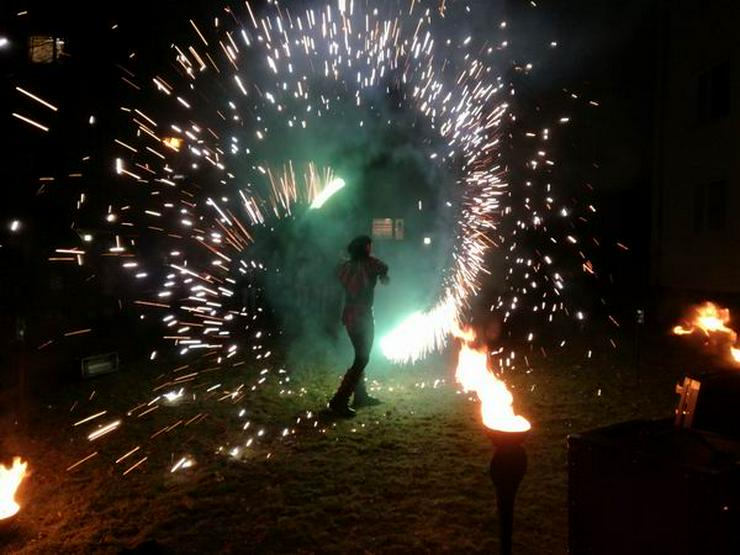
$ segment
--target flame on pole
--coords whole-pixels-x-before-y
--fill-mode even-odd
[[[20,510],[20,506],[17,502],[15,498],[16,493],[20,485],[27,474],[27,462],[22,462],[20,457],[15,457],[10,468],[0,463],[0,520],[8,519],[13,516]]]
[[[455,325],[454,335],[462,342],[455,378],[465,391],[474,391],[481,402],[481,413],[483,422],[494,447],[494,452],[490,465],[490,474],[496,493],[500,532],[500,555],[511,555],[512,549],[515,498],[519,486],[527,470],[527,454],[522,444],[532,427],[527,419],[520,415],[515,414],[513,407],[513,396],[503,381],[497,378],[489,368],[487,350],[484,346],[476,346],[476,335],[473,330]]]
[[[513,407],[513,396],[503,381],[497,378],[489,368],[487,351],[485,347],[474,347],[476,336],[474,331],[470,329],[458,329],[455,334],[462,342],[456,373],[456,379],[466,392],[474,391],[481,402],[481,412],[483,424],[489,429],[507,432],[524,432],[530,429],[531,425],[527,419],[522,416],[515,414]]]

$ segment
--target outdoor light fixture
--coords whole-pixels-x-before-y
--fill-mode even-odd
[[[84,234],[82,238],[83,238],[83,241],[88,242],[92,242],[93,238],[94,237],[90,234]]]
[[[0,48],[4,48],[8,46],[9,44],[9,40],[5,37],[0,37]]]
[[[427,237],[429,236],[425,237],[424,237],[423,241],[424,245],[431,245],[432,242],[431,237]]]
[[[86,378],[90,378],[109,373],[116,372],[119,366],[119,361],[118,354],[114,352],[101,355],[90,356],[82,359],[81,364],[81,368],[82,376]]]
[[[17,220],[12,220],[9,225],[9,228],[11,232],[15,233],[19,232],[21,228],[21,224],[20,220],[15,219]]]

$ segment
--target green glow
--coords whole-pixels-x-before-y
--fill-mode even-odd
[[[456,305],[451,295],[447,295],[445,299],[428,311],[416,311],[409,314],[393,329],[381,338],[380,345],[383,354],[388,360],[399,363],[413,363],[424,358],[432,352],[441,350],[447,343],[447,339],[452,331],[457,325],[457,315]]]
[[[406,317],[401,323],[381,338],[380,345],[383,355],[389,360],[396,362],[415,362],[423,358],[444,341],[443,337],[437,337],[438,333],[431,321],[430,314],[421,312],[414,312]]]
[[[423,316],[422,312],[414,312],[408,316],[395,328],[381,338],[380,342],[380,346],[383,353],[388,359],[393,360],[404,358],[398,354],[403,353],[410,347],[418,344],[420,339],[419,335],[423,334],[424,327]]]
[[[335,178],[329,182],[326,186],[316,197],[313,201],[310,207],[312,209],[320,209],[327,201],[331,197],[340,190],[345,187],[346,183],[342,178]]]

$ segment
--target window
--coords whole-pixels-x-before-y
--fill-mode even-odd
[[[720,180],[712,182],[694,185],[693,219],[694,227],[695,234],[714,233],[721,233],[726,231],[727,215],[728,189],[726,180]]]
[[[373,238],[380,239],[390,239],[403,240],[405,235],[405,227],[403,219],[381,218],[373,219],[372,232]]]
[[[373,219],[372,232],[373,238],[380,239],[392,239],[394,234],[394,224],[393,219],[389,218],[383,218],[381,219],[377,218]]]
[[[32,63],[51,63],[59,60],[64,54],[64,39],[47,36],[31,36],[29,39],[29,58]]]
[[[730,113],[731,83],[731,79],[730,64],[727,62],[716,65],[710,69],[703,72],[698,76],[697,87],[697,117],[699,121],[711,121],[716,120],[728,115]]]

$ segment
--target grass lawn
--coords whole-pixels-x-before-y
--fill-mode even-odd
[[[336,384],[340,370],[332,362],[291,369],[289,382],[278,372],[252,392],[259,379],[258,371],[239,367],[219,371],[206,367],[158,373],[130,370],[63,388],[33,410],[25,426],[4,420],[0,456],[20,454],[28,459],[33,473],[21,490],[23,509],[10,529],[0,530],[0,550],[11,553],[115,553],[148,540],[174,552],[357,553],[493,553],[498,547],[498,534],[494,492],[487,472],[492,450],[481,426],[477,403],[455,388],[451,358],[439,357],[409,368],[387,369],[376,363],[376,395],[385,402],[380,406],[362,410],[354,420],[333,422],[316,415]],[[639,373],[611,351],[589,360],[565,355],[530,361],[532,370],[512,370],[505,376],[514,393],[518,412],[529,418],[534,428],[526,445],[530,464],[517,499],[514,546],[517,554],[565,553],[567,545],[567,436],[571,433],[629,419],[668,416],[676,402],[673,387],[681,372],[667,364],[645,362]],[[152,391],[158,385],[195,370],[199,372],[176,403],[148,402],[174,386]],[[86,437],[93,429],[121,418],[121,427],[93,442]],[[171,472],[171,468],[186,454],[196,464]],[[104,409],[107,413],[78,427],[73,424]],[[93,453],[98,453],[69,471],[69,466]]]

